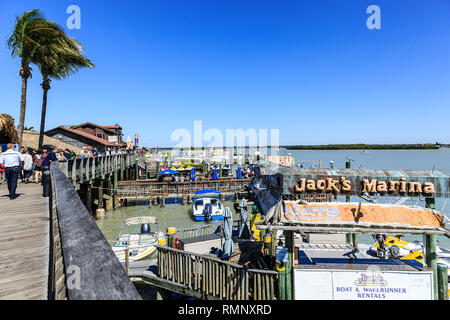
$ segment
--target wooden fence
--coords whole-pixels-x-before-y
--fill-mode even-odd
[[[63,161],[58,161],[58,165],[73,185],[89,181],[89,180],[102,178],[104,179],[106,175],[111,174],[115,171],[119,172],[119,171],[136,165],[136,159],[140,160],[144,156],[141,154],[135,154],[132,153],[128,154],[109,156],[105,156],[93,158],[79,158]]]
[[[273,300],[277,299],[277,281],[278,273],[274,271],[250,269],[248,269],[243,266],[220,260],[215,258],[157,245],[158,255],[158,276],[163,279],[171,281],[184,286],[190,289],[201,293],[205,299],[236,300]]]
[[[181,229],[177,230],[176,235],[177,238],[182,239],[187,239],[208,235],[216,231],[212,229],[211,225],[206,225],[204,226]]]

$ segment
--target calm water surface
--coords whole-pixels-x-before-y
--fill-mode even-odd
[[[211,228],[215,230],[221,223],[221,221],[212,221],[208,222],[200,221],[194,221],[190,212],[191,205],[172,204],[168,205],[164,208],[157,206],[147,206],[144,210],[145,202],[140,201],[134,206],[123,207],[107,214],[103,220],[98,220],[97,224],[107,239],[111,243],[117,239],[122,222],[129,218],[139,216],[144,209],[143,216],[154,216],[158,218],[159,222],[158,226],[151,225],[153,232],[157,227],[161,231],[165,232],[167,227],[174,227],[178,229],[197,227],[205,225],[211,225]],[[241,218],[234,213],[233,202],[226,201],[224,205],[230,208],[233,215],[233,221]]]
[[[397,169],[420,170],[434,170],[450,175],[450,149],[442,149],[438,150],[368,150],[368,153],[364,153],[360,150],[305,151],[281,150],[281,156],[289,153],[298,160],[322,160],[322,167],[330,167],[330,161],[334,162],[334,168],[344,168],[348,156],[351,160],[351,167],[357,169]],[[174,227],[178,229],[204,225],[210,223],[214,229],[221,223],[220,221],[208,222],[195,222],[189,213],[190,205],[168,205],[164,208],[156,207],[147,207],[143,215],[149,215],[158,217],[160,222],[160,229],[165,231],[166,227]],[[122,221],[128,218],[138,216],[144,207],[144,202],[139,205],[121,208],[111,213],[107,214],[105,219],[96,222],[108,240],[113,242],[117,238]],[[450,205],[445,198],[437,198],[436,203],[436,208],[444,212],[450,218]],[[438,237],[438,246],[450,248],[450,240],[444,237]],[[360,235],[360,243],[371,244],[375,241],[368,235]],[[415,204],[424,206],[424,201],[419,201],[415,198],[409,198],[404,204]],[[385,197],[379,200],[380,203],[393,203],[399,198]],[[233,213],[233,220],[240,219],[234,212],[232,201],[224,204],[229,207]],[[422,241],[422,237],[408,236],[407,240],[418,240]],[[364,201],[357,197],[352,197],[352,201]],[[340,197],[339,201],[345,201],[345,197]]]

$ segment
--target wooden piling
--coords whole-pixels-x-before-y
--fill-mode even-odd
[[[425,235],[426,243],[426,253],[425,255],[426,259],[426,263],[430,268],[433,272],[434,294],[434,299],[437,300],[438,298],[438,276],[437,263],[436,240],[436,235]],[[434,211],[435,208],[435,198],[425,198],[426,206]]]
[[[103,185],[104,183],[102,179],[99,180],[98,189],[98,209],[102,209],[103,207]]]
[[[140,175],[139,160],[140,159],[136,158],[135,163],[135,172],[136,176],[135,180],[139,180],[140,179]]]
[[[276,270],[278,273],[278,288],[279,296],[280,300],[286,300],[286,290],[285,286],[286,282],[286,270],[285,265],[281,265],[281,264],[277,262],[276,265]]]
[[[358,236],[357,234],[353,234],[349,233],[350,234],[346,234],[346,239],[348,243],[352,243],[353,245],[358,243]],[[351,161],[349,160],[347,161],[346,162],[346,169],[350,169],[351,167]],[[351,200],[351,196],[346,196],[346,202],[350,202]]]
[[[439,300],[448,300],[449,298],[448,285],[448,268],[446,265],[437,263],[437,269],[438,289],[438,296]]]
[[[292,300],[292,291],[293,286],[292,284],[293,276],[292,278],[293,268],[294,246],[294,232],[292,231],[284,231],[285,239],[285,245],[288,250],[288,254],[287,258],[285,274],[285,282],[286,280],[285,289],[286,291],[285,296],[286,300]]]
[[[148,163],[147,161],[144,161],[145,167],[145,179],[146,181],[149,177],[148,164]]]
[[[117,208],[118,206],[118,174],[117,170],[115,170],[113,176],[113,204],[114,208]]]
[[[157,175],[156,176],[158,180],[159,178],[160,166],[160,162],[158,161],[156,164],[157,169],[156,170]]]
[[[93,217],[92,204],[92,184],[91,181],[88,185],[87,183],[86,196],[86,202],[85,204],[88,211],[91,217]]]

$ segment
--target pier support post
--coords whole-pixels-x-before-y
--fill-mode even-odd
[[[156,177],[158,181],[159,179],[160,166],[160,162],[158,161],[157,161],[156,166]]]
[[[437,263],[436,240],[436,235],[425,235],[426,245],[425,243],[426,250],[426,254],[425,254],[427,266],[431,269],[433,273],[434,293],[434,299],[437,300],[438,298],[438,274]],[[425,200],[427,208],[434,210],[435,208],[435,198],[426,198]]]
[[[101,178],[99,181],[98,188],[98,209],[103,209],[103,186],[104,182]]]
[[[346,235],[346,239],[348,243],[352,243],[354,246],[355,242],[355,235],[356,237],[356,243],[358,242],[357,235],[355,234],[349,233]],[[350,169],[351,167],[351,161],[349,160],[347,161],[346,162],[346,169]],[[350,202],[351,200],[351,196],[346,196],[346,202]]]
[[[448,285],[448,268],[446,265],[437,263],[438,281],[438,296],[439,300],[448,300],[449,298]]]
[[[120,168],[120,180],[123,181],[124,179],[124,165],[123,156],[120,156],[119,160]]]
[[[285,246],[287,247],[288,251],[288,255],[286,265],[286,273],[285,282],[286,280],[285,288],[286,292],[285,296],[286,300],[292,300],[292,278],[293,268],[294,246],[294,232],[292,231],[285,231]]]
[[[116,209],[118,206],[118,173],[116,169],[113,174],[113,207]]]
[[[149,177],[148,166],[148,162],[146,161],[144,162],[145,166],[145,179],[146,181]]]
[[[88,183],[86,189],[86,202],[85,204],[88,211],[91,217],[93,217],[92,206],[92,183]]]
[[[139,180],[140,176],[139,178],[139,170],[140,172],[139,164],[139,160],[140,159],[136,158],[135,163],[135,170],[136,178],[134,179]]]
[[[282,300],[286,300],[286,291],[285,287],[286,279],[286,269],[285,265],[283,265],[281,266],[277,261],[276,266],[276,270],[278,273],[278,283],[279,299]]]
[[[333,169],[334,169],[334,161],[331,160],[330,163],[330,168]],[[338,195],[336,194],[334,194],[334,201],[336,201],[337,203],[338,199]]]

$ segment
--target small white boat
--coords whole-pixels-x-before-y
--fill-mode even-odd
[[[192,213],[195,221],[204,221],[219,220],[223,220],[224,214],[224,207],[220,198],[221,193],[219,191],[211,190],[203,190],[195,193],[195,197],[192,204]]]
[[[127,219],[128,220],[123,221],[119,234],[119,236],[112,248],[120,262],[125,262],[125,249],[129,248],[129,261],[136,261],[148,258],[157,250],[154,245],[159,243],[159,241],[165,239],[164,233],[157,230],[153,232],[150,227],[151,224],[158,225],[158,220],[156,217],[144,216]],[[124,234],[124,228],[128,226],[133,226],[130,232]],[[141,225],[138,233],[133,232],[137,225]]]

